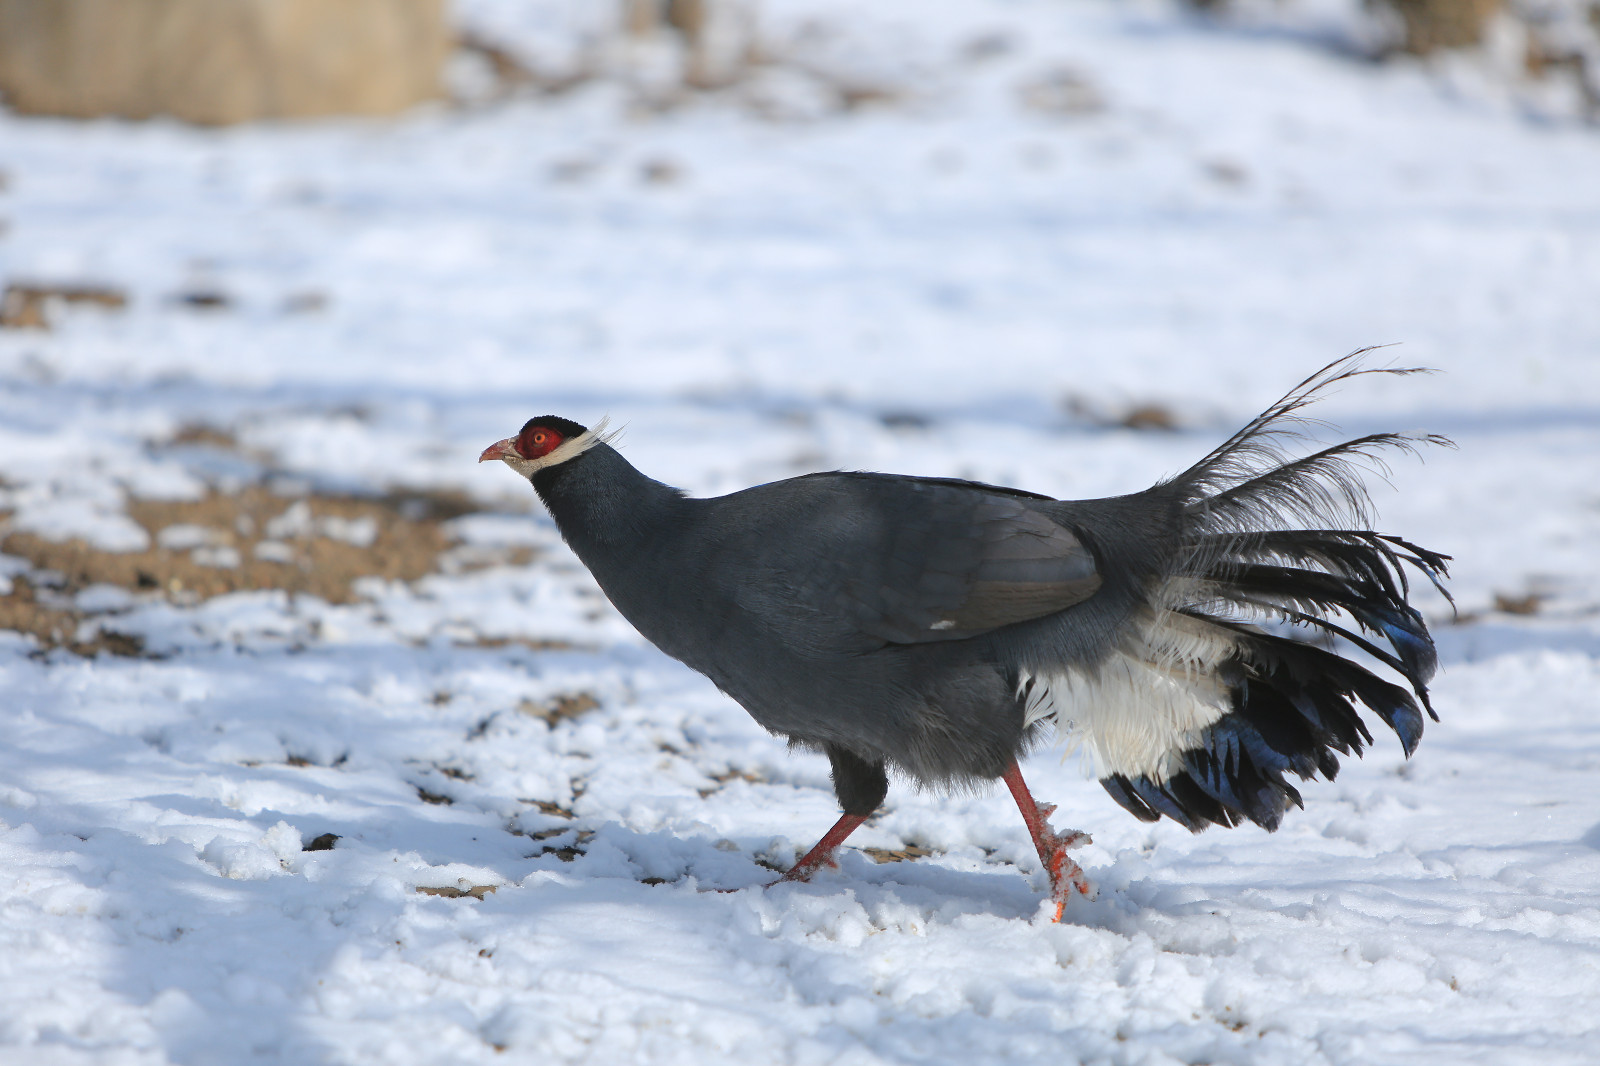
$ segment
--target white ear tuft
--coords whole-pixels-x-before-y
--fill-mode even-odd
[[[593,438],[586,447],[591,447],[597,443],[611,444],[621,438],[626,427],[620,426],[613,430],[610,426],[611,419],[609,415],[603,415],[599,420],[584,436]]]

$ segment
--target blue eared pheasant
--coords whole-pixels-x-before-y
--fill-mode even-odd
[[[1004,779],[1019,806],[1061,906],[1089,884],[1067,851],[1088,838],[1054,831],[1022,781],[1017,762],[1049,724],[1085,753],[1091,770],[1116,802],[1146,822],[1168,817],[1191,830],[1250,821],[1271,830],[1302,796],[1288,778],[1335,777],[1338,753],[1359,755],[1372,738],[1356,707],[1360,703],[1393,729],[1408,757],[1420,740],[1437,655],[1423,619],[1408,602],[1408,566],[1439,586],[1448,557],[1371,529],[1360,460],[1442,439],[1379,432],[1293,458],[1285,446],[1306,439],[1301,411],[1326,387],[1362,374],[1411,371],[1362,369],[1357,353],[1320,370],[1186,471],[1139,493],[1077,502],[962,480],[845,472],[812,474],[699,500],[639,473],[596,431],[559,417],[539,417],[483,452],[529,478],[568,543],[622,615],[659,648],[704,674],[769,730],[828,756],[843,817],[785,877],[806,880],[884,800],[888,767],[931,785]],[[1368,657],[1407,683],[1388,681],[1344,653]],[[1296,627],[1344,642],[1295,640]]]

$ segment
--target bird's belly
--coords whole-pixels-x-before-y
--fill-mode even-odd
[[[1008,681],[981,642],[956,641],[916,645],[864,645],[841,628],[818,640],[819,626],[786,626],[789,618],[767,618],[744,610],[709,583],[695,587],[686,581],[671,597],[651,597],[649,603],[635,603],[600,582],[620,611],[653,645],[706,676],[742,706],[763,728],[807,745],[840,744],[865,759],[888,761],[924,783],[999,776],[1022,748],[1023,706],[1013,681]],[[656,611],[651,604],[673,601],[671,611]]]
[[[1015,690],[989,662],[942,659],[923,647],[890,646],[883,650],[834,661],[798,661],[786,649],[760,657],[758,669],[729,668],[689,663],[708,676],[768,730],[812,746],[830,743],[843,746],[864,758],[886,760],[924,783],[936,784],[955,779],[998,777],[1021,748],[1024,725],[1022,704]]]

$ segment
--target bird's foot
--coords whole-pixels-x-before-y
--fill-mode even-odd
[[[1028,791],[1014,762],[1004,777],[1010,788],[1027,825],[1042,865],[1050,880],[1052,901],[1056,904],[1054,920],[1059,923],[1062,919],[1065,907],[1074,891],[1087,898],[1093,897],[1093,887],[1082,869],[1067,852],[1092,842],[1088,834],[1076,831],[1057,832],[1049,824],[1049,818],[1056,808],[1051,804],[1037,802]]]
[[[1026,819],[1026,807],[1024,814],[1038,852],[1038,859],[1050,878],[1050,899],[1056,906],[1056,923],[1061,919],[1074,892],[1088,900],[1094,900],[1094,887],[1081,867],[1066,852],[1095,842],[1088,834],[1072,829],[1057,833],[1050,825],[1050,816],[1056,813],[1056,804],[1041,804],[1029,794],[1028,800],[1034,807],[1034,816]]]
[[[838,866],[833,856],[838,846],[860,825],[867,820],[868,815],[844,814],[819,842],[786,873],[768,887],[787,882],[806,882],[819,869],[825,866],[834,867]]]
[[[809,853],[778,879],[770,883],[767,887],[771,887],[788,882],[808,882],[813,874],[823,867],[837,868],[838,864],[830,851],[820,856]]]
[[[1086,898],[1094,898],[1094,888],[1080,865],[1069,856],[1068,851],[1093,842],[1087,833],[1070,830],[1060,834],[1050,828],[1047,823],[1038,843],[1042,862],[1051,882],[1051,898],[1056,906],[1054,920],[1057,924],[1062,921],[1065,907],[1074,892]],[[1041,821],[1045,821],[1054,807],[1041,805]]]

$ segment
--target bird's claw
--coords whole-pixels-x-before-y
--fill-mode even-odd
[[[1094,898],[1095,890],[1080,865],[1070,857],[1069,851],[1092,843],[1092,838],[1086,833],[1070,830],[1059,833],[1048,826],[1048,818],[1055,809],[1054,805],[1038,804],[1040,819],[1044,826],[1038,842],[1040,857],[1051,884],[1051,899],[1055,904],[1054,923],[1062,922],[1065,907],[1074,891],[1088,900]]]
[[[848,814],[843,815],[813,848],[796,862],[794,866],[772,885],[788,882],[806,882],[819,869],[825,865],[837,869],[837,862],[834,856],[837,849],[852,832],[867,820],[868,814]]]
[[[831,855],[820,861],[807,862],[802,860],[776,880],[766,886],[770,888],[783,883],[796,882],[808,882],[813,874],[818,870],[824,867],[838,869],[838,862]]]
[[[808,882],[817,871],[824,868],[837,869],[839,865],[835,850],[820,851],[822,844],[816,849],[801,858],[779,878],[766,886],[770,888],[785,883],[797,882],[801,883]]]
[[[1074,891],[1088,899],[1094,898],[1094,888],[1079,864],[1070,857],[1068,850],[1093,842],[1086,833],[1071,831],[1065,834],[1058,835],[1052,832],[1048,842],[1051,848],[1046,868],[1052,885],[1051,899],[1057,905],[1053,921],[1061,922],[1066,904]]]

